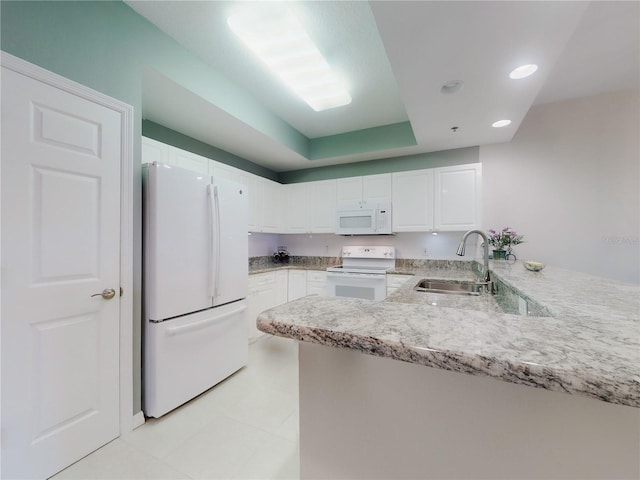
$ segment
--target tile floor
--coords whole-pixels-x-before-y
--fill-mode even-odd
[[[298,375],[297,346],[295,342],[277,337],[265,336],[250,345],[248,365],[225,381],[179,408],[159,419],[148,419],[146,423],[132,432],[115,440],[54,476],[55,480],[76,479],[299,479],[298,404]]]

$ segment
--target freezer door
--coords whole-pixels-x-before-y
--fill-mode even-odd
[[[143,399],[145,415],[158,418],[215,385],[247,364],[248,356],[247,311],[246,299],[226,305],[159,323],[145,322],[144,384]]]
[[[211,289],[212,279],[209,256],[211,252],[211,211],[207,188],[210,181],[209,177],[187,170],[154,162],[143,167],[145,210],[144,248],[145,308],[145,318],[156,321],[212,307]]]
[[[248,198],[246,186],[226,180],[214,178],[212,190],[214,195],[214,235],[213,266],[214,276],[213,289],[214,305],[221,305],[242,298],[246,298],[248,289]]]

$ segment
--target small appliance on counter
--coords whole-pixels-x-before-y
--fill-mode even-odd
[[[395,248],[391,246],[345,246],[342,250],[342,265],[327,269],[327,277],[328,295],[333,296],[360,298],[372,300],[383,300],[386,296],[386,271],[395,268]]]
[[[274,253],[273,258],[273,263],[289,263],[289,254],[287,250],[286,246],[279,246],[276,252]]]

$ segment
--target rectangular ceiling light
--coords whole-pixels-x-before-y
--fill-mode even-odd
[[[299,22],[288,9],[263,11],[254,7],[231,15],[227,22],[232,31],[291,89],[316,111],[321,111],[349,104],[352,99],[344,85],[317,48]]]

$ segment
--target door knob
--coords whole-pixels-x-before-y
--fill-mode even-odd
[[[98,293],[91,295],[91,297],[100,296],[104,299],[108,300],[113,298],[114,297],[116,293],[114,289],[110,288],[104,290],[100,293]]]

